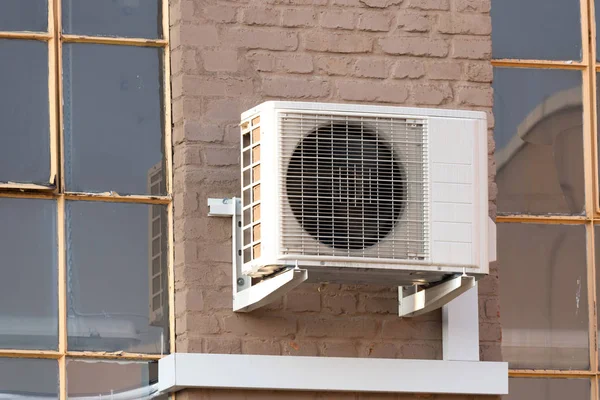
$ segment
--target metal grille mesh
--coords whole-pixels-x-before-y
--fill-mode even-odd
[[[403,259],[425,259],[428,255],[428,234],[425,221],[428,209],[426,135],[426,119],[390,118],[295,113],[281,113],[279,118],[281,162],[281,182],[284,199],[282,206],[282,245],[284,253],[291,254]]]

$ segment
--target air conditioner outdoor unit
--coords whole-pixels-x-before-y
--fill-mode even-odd
[[[390,285],[432,284],[461,273],[479,277],[489,273],[488,229],[493,228],[488,217],[488,163],[486,114],[482,112],[359,105],[269,101],[242,113],[242,196],[241,273],[256,278],[274,276],[285,267],[298,267],[308,271],[310,281],[346,283],[374,283]]]

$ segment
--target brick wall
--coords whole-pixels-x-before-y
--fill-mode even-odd
[[[363,103],[454,108],[487,111],[492,129],[491,46],[490,0],[171,0],[171,15],[175,217],[176,347],[179,352],[231,353],[439,359],[441,355],[441,312],[412,319],[398,319],[396,289],[390,288],[341,285],[302,285],[278,302],[250,314],[235,314],[231,310],[230,220],[207,217],[206,198],[239,196],[239,114],[246,109],[268,99]],[[491,276],[480,282],[481,355],[484,360],[500,360],[500,337],[497,270],[493,268]],[[204,391],[184,394],[182,398],[244,398],[255,395],[227,392]],[[490,155],[490,215],[495,216],[495,166]],[[256,398],[273,398],[284,395],[263,393]],[[318,394],[297,394],[298,398],[315,398]],[[490,130],[490,154],[495,148]]]

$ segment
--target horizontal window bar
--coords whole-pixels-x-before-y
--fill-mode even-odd
[[[505,59],[497,59],[491,61],[492,65],[496,67],[506,67],[529,68],[552,68],[561,69],[580,70],[584,70],[588,66],[586,63],[571,61],[556,61],[534,60]]]
[[[127,38],[119,37],[102,37],[79,35],[62,34],[61,38],[63,42],[72,43],[88,43],[120,45],[155,47],[166,47],[169,41],[162,39]]]

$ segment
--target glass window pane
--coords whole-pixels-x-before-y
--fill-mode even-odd
[[[0,270],[2,277],[0,281],[0,348],[35,349],[56,349],[58,344],[57,257],[56,202],[52,200],[9,198],[0,198],[0,251],[1,257]]]
[[[56,360],[36,359],[0,358],[0,399],[40,399],[47,400],[58,399],[58,364]]]
[[[95,360],[69,359],[67,363],[67,398],[103,398],[110,399],[114,396],[125,399],[167,399],[168,396],[152,397],[158,390],[158,362],[128,362],[120,361],[116,362]]]
[[[534,69],[496,68],[494,74],[494,102],[496,159],[498,194],[498,213],[539,214],[553,213],[570,214],[582,214],[584,210],[583,129],[582,104],[582,74],[578,71]]]
[[[0,3],[0,31],[34,31],[38,32],[47,31],[48,15],[48,5],[46,0],[2,0]]]
[[[573,400],[590,400],[591,388],[590,379],[574,379],[552,378],[509,378],[509,395],[503,397],[504,400],[562,400],[566,399]]]
[[[158,38],[161,34],[161,5],[159,0],[114,0],[110,1],[88,0],[62,0],[63,33],[96,36],[113,36],[147,38]]]
[[[582,60],[582,50],[580,4],[579,0],[548,1],[544,0],[504,0],[494,2],[491,12],[493,28],[492,33],[493,58],[556,60]]]
[[[29,40],[0,39],[0,96],[0,182],[14,182],[48,184],[50,173],[48,67],[48,46],[46,42]]]
[[[498,223],[498,252],[502,273],[500,285],[500,303],[502,307],[502,337],[503,358],[512,369],[587,369],[589,365],[588,330],[588,317],[585,226],[581,225],[551,225]]]
[[[122,194],[150,194],[152,189],[151,178],[158,171],[164,177],[163,160],[162,110],[160,62],[162,51],[156,48],[84,44],[65,44],[63,56],[64,70],[64,115],[66,184],[69,191],[99,192],[113,191]],[[165,194],[164,179],[160,179],[159,194]]]
[[[169,325],[167,267],[168,263],[167,206],[157,205],[71,201],[66,204],[66,233],[68,280],[68,346],[69,350],[122,351],[141,353],[168,353],[169,343],[168,329]]]

